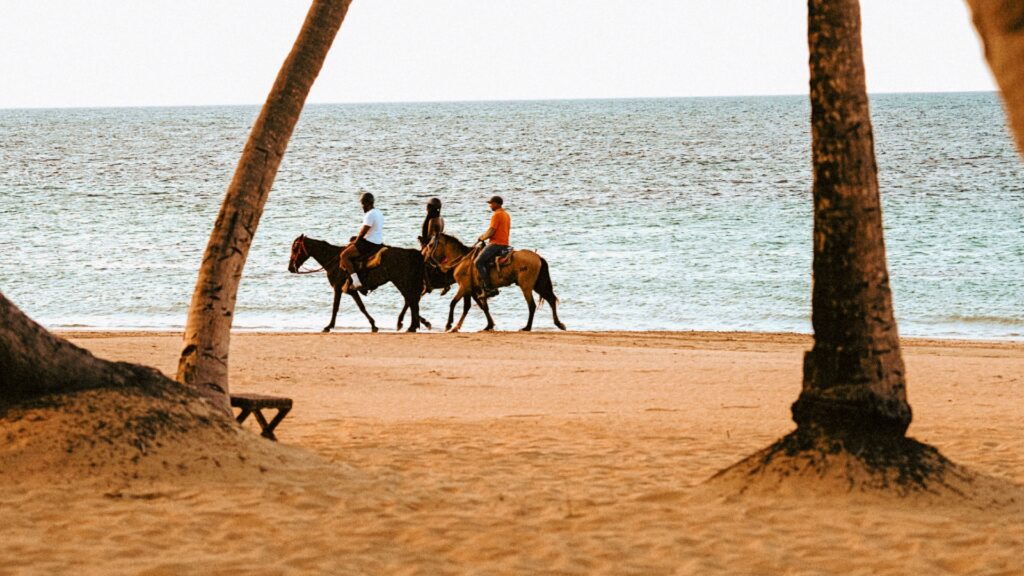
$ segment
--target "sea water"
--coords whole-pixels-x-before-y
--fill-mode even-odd
[[[808,100],[805,96],[773,97],[335,105],[307,105],[282,163],[247,262],[234,325],[241,330],[317,330],[329,321],[331,291],[323,274],[293,275],[286,270],[291,242],[299,233],[340,244],[359,230],[359,193],[372,191],[386,219],[385,243],[414,248],[428,197],[442,198],[448,231],[469,244],[488,228],[487,197],[500,193],[512,218],[512,244],[537,251],[549,261],[562,320],[576,330],[691,330],[810,331],[812,203]],[[34,318],[50,328],[173,329],[182,327],[203,249],[258,106],[165,108],[0,110],[0,291]],[[998,96],[992,93],[875,95],[871,99],[890,274],[897,320],[903,335],[1024,340],[1024,168],[1008,135]],[[499,330],[520,328],[528,314],[520,292],[512,286],[491,302]],[[396,290],[387,285],[365,299],[381,327],[391,327],[402,304]],[[421,314],[440,328],[447,315],[449,297],[426,295]],[[367,323],[346,296],[338,322],[340,329],[367,330]],[[547,306],[538,309],[536,328],[552,328]],[[474,308],[465,328],[482,328],[482,313]]]

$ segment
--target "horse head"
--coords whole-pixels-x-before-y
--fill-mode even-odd
[[[443,270],[447,270],[451,265],[461,257],[462,253],[460,249],[461,243],[452,236],[445,234],[440,234],[428,242],[421,251],[427,263]]]
[[[301,266],[311,255],[305,245],[306,238],[303,233],[293,241],[291,248],[290,258],[288,266],[288,271],[292,273],[298,273]]]

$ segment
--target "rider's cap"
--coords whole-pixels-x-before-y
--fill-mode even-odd
[[[374,198],[373,193],[365,192],[360,195],[360,203],[365,205],[366,204],[370,204],[374,202]]]
[[[496,195],[491,197],[488,201],[488,203],[495,203],[500,206],[504,205],[503,204],[503,200],[502,197]]]

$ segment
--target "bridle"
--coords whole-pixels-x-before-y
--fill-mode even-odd
[[[297,242],[300,250],[296,255],[296,257],[301,256],[303,253],[307,259],[311,257],[311,255],[304,242],[305,238],[304,236],[300,236]],[[295,274],[311,274],[326,270],[327,265],[324,265],[319,268],[311,270],[302,270],[296,269]],[[340,258],[340,250],[338,255],[329,260],[326,264],[331,264]]]
[[[468,257],[473,255],[477,250],[472,248],[464,254],[453,261],[449,264],[445,265],[443,261],[437,261],[435,257],[435,253],[441,241],[444,241],[443,236],[439,236],[438,240],[428,254],[427,259],[427,264],[432,266],[444,273],[446,273],[456,267],[461,262]]]

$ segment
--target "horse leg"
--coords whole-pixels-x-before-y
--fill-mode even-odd
[[[340,300],[342,292],[340,286],[335,286],[334,291],[332,314],[330,322],[327,326],[323,328],[322,332],[329,333],[334,328],[336,321],[336,316],[338,312],[340,304]]]
[[[495,328],[495,324],[489,312],[489,308],[486,302],[486,299],[482,299],[474,295],[473,297],[477,304],[483,311],[485,315],[487,320],[487,324],[483,330],[484,331],[491,331]]]
[[[349,292],[350,295],[353,299],[357,305],[360,311],[362,312],[369,322],[371,327],[371,331],[375,333],[378,332],[378,329],[373,318],[369,314],[366,309],[359,295],[358,291],[353,290]]]
[[[461,315],[459,321],[453,331],[454,332],[458,332],[461,328],[469,310],[471,305],[470,302],[470,295],[466,294],[468,295],[463,296],[463,310]]]
[[[431,323],[424,318],[423,317],[419,317],[420,324],[426,327],[426,329],[430,330],[433,328],[432,327]]]
[[[531,331],[536,309],[536,304],[533,295],[532,287],[521,286],[521,288],[525,299],[527,303],[529,315],[527,324],[520,330],[525,331]]]
[[[534,286],[542,299],[548,302],[551,308],[554,325],[563,331],[567,328],[559,319],[557,313],[557,298],[554,293],[549,273],[546,264],[542,262],[542,271],[543,277],[539,277],[535,281]]]
[[[401,331],[403,326],[403,322],[404,316],[409,307],[410,306],[406,303],[403,307],[401,311],[397,321],[396,331]]]
[[[445,331],[451,331],[453,326],[454,317],[454,313],[455,307],[459,300],[463,298],[465,290],[460,286],[450,304],[449,314],[445,329]]]
[[[410,316],[411,320],[411,324],[407,332],[415,332],[418,330],[420,323],[418,298],[420,297],[417,293],[415,296],[406,297],[406,304],[411,310]]]
[[[566,330],[566,326],[559,320],[557,313],[557,304],[555,298],[549,301],[551,308],[554,322],[555,326],[562,330]]]

